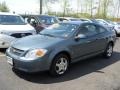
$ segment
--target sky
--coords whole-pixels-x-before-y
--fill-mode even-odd
[[[23,14],[28,13],[26,14],[32,13],[36,14],[39,13],[39,3],[38,5],[39,1],[40,0],[0,0],[0,2],[1,2],[5,1],[7,5],[10,9],[11,12],[15,12],[14,11],[19,14]]]
[[[7,5],[10,9],[11,12],[15,11],[16,13],[21,14],[26,14],[24,13],[29,14],[38,14],[39,12],[39,0],[0,0],[0,2],[1,2],[5,1]],[[56,3],[51,5],[50,5],[52,10],[57,11],[62,11],[60,4]],[[71,1],[72,5],[70,6],[75,7],[74,5],[76,4],[76,0],[71,0],[72,2]],[[43,12],[45,11],[44,9]]]

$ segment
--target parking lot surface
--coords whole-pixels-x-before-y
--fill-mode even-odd
[[[6,61],[5,54],[5,50],[3,49],[0,50],[0,90],[120,90],[120,39],[117,39],[117,42],[114,49],[114,53],[111,59],[104,59],[103,57],[99,56],[82,61],[79,62],[75,64],[71,65],[70,69],[64,76],[58,77],[52,77],[47,73],[49,72],[42,72],[34,74],[28,74],[14,70]]]

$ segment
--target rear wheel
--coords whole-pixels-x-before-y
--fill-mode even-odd
[[[110,42],[107,46],[107,47],[104,53],[104,57],[109,58],[112,56],[113,52],[113,44],[111,43]]]
[[[69,59],[67,55],[61,54],[59,55],[57,55],[54,59],[51,66],[50,70],[50,74],[54,76],[58,76],[62,75],[67,71],[69,64]]]

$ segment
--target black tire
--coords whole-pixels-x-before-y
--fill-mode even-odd
[[[118,36],[116,29],[115,32],[116,36]]]
[[[105,58],[110,58],[112,56],[113,52],[113,44],[111,43],[109,43],[106,48],[106,49],[103,54]]]
[[[63,54],[58,54],[60,55],[57,55],[54,59],[52,63],[49,71],[50,73],[50,75],[55,76],[60,76],[64,74],[65,74],[68,69],[69,65],[69,57],[67,55]],[[64,70],[61,70],[61,72],[57,72],[60,71],[56,69],[61,69],[59,67],[61,66],[56,66],[60,64],[61,60],[62,57],[64,59],[64,63],[67,63],[67,66],[63,66],[61,64],[62,69],[64,67]]]

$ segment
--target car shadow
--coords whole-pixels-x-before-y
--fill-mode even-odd
[[[18,71],[17,72],[14,68],[13,71],[14,71],[16,75],[25,80],[35,83],[46,84],[57,83],[67,81],[73,80],[79,78],[83,76],[94,72],[99,73],[105,73],[100,69],[102,69],[115,63],[119,61],[120,59],[120,52],[114,52],[113,56],[109,59],[105,59],[102,57],[101,56],[97,56],[93,58],[89,58],[89,59],[78,62],[71,65],[69,70],[65,75],[58,77],[53,77],[48,74],[48,72],[42,72],[34,74],[29,74]]]

